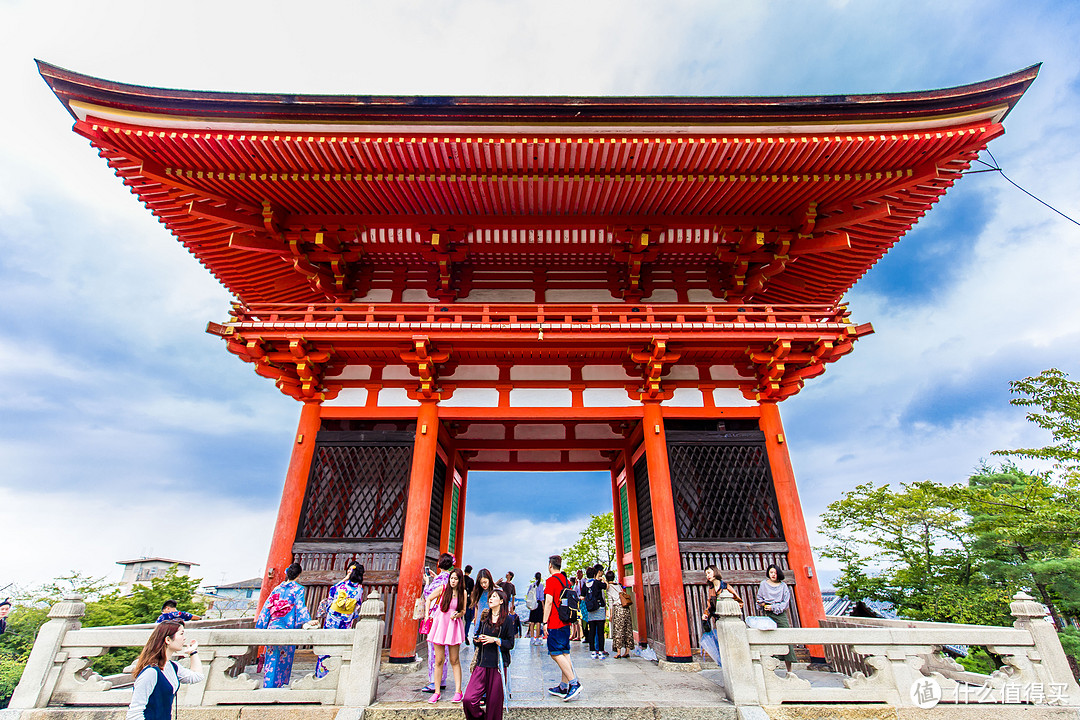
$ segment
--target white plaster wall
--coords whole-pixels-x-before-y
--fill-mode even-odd
[[[583,405],[586,407],[628,407],[641,405],[638,401],[631,400],[624,388],[586,388],[583,392]]]
[[[578,424],[575,429],[575,437],[579,439],[605,439],[618,438],[622,436],[612,431],[610,424]]]
[[[476,462],[499,462],[508,463],[510,459],[510,451],[506,450],[483,450],[478,452],[473,461]]]
[[[643,297],[641,302],[657,303],[660,302],[677,302],[678,298],[677,290],[668,288],[669,289],[656,289],[649,297]]]
[[[393,295],[393,290],[389,288],[381,288],[379,289],[372,289],[365,295],[354,300],[354,302],[391,302]]]
[[[584,381],[603,380],[608,380],[631,381],[640,380],[640,377],[636,378],[627,374],[626,370],[620,365],[603,365],[597,366],[587,365],[582,368],[582,377]]]
[[[559,424],[525,424],[516,426],[514,433],[514,439],[565,439],[566,435],[566,431],[564,426]]]
[[[545,294],[545,302],[554,303],[560,302],[571,303],[607,303],[618,301],[608,290],[600,289],[548,289]]]
[[[673,407],[704,407],[704,398],[701,390],[697,388],[678,388],[674,390],[672,398],[668,400],[662,401],[661,405]]]
[[[465,299],[470,302],[505,303],[534,303],[535,294],[532,289],[524,288],[515,289],[490,288],[473,289]]]
[[[569,455],[570,462],[600,462],[605,461],[605,459],[598,450],[570,450]]]
[[[561,366],[535,365],[517,365],[510,368],[510,374],[511,380],[543,380],[570,381],[571,377],[570,367]]]
[[[689,289],[687,294],[689,302],[700,303],[712,303],[722,300],[706,289]]]
[[[676,380],[691,380],[695,381],[699,379],[699,372],[697,366],[683,365],[676,365],[663,377],[667,379]]]
[[[510,407],[572,407],[572,394],[568,388],[517,388],[510,391]]]
[[[439,302],[436,298],[432,298],[425,289],[417,288],[408,288],[403,291],[402,298],[402,302],[430,302],[435,303]]]
[[[740,390],[736,388],[718,388],[713,391],[714,402],[717,407],[755,407],[759,404],[756,401],[745,398]]]
[[[450,398],[440,401],[440,406],[449,407],[497,407],[499,403],[499,390],[492,388],[457,388]]]
[[[379,391],[378,406],[387,407],[418,406],[420,402],[409,398],[404,388],[384,388]]]
[[[366,388],[344,388],[339,393],[336,398],[322,402],[324,406],[340,407],[345,406],[363,406],[367,403],[368,391]]]
[[[354,380],[362,380],[371,378],[371,366],[367,365],[347,365],[338,375],[326,376],[339,379]]]
[[[734,366],[728,365],[715,365],[710,368],[710,375],[713,380],[740,380],[745,378],[738,373]]]
[[[505,439],[506,429],[504,425],[497,424],[470,423],[466,431],[457,437],[465,439],[491,439],[500,440]]]
[[[561,452],[557,450],[531,450],[527,451],[518,451],[518,460],[522,462],[543,462],[558,463],[561,459]]]
[[[440,375],[440,378],[448,380],[478,380],[497,381],[499,378],[499,367],[492,365],[461,365],[457,367],[453,373],[446,375]]]
[[[408,366],[402,365],[388,365],[383,369],[382,378],[385,380],[416,380],[417,376],[413,375]]]

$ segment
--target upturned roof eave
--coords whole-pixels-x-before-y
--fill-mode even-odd
[[[123,112],[227,120],[302,122],[398,123],[422,125],[438,124],[529,124],[574,125],[587,124],[636,125],[644,124],[717,125],[745,123],[790,125],[871,122],[968,114],[992,108],[1005,108],[999,119],[1007,114],[1038,75],[1040,64],[982,82],[929,91],[860,95],[693,97],[657,96],[640,97],[502,96],[386,96],[241,93],[169,89],[121,83],[74,72],[38,60],[39,73],[75,119],[79,117],[71,103],[88,104]]]

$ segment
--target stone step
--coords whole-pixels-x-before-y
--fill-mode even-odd
[[[587,704],[579,704],[575,702],[562,703],[556,702],[530,706],[514,705],[506,708],[503,716],[505,720],[738,720],[737,709],[732,705],[678,707],[670,706],[619,706]],[[364,720],[460,720],[463,715],[461,705],[442,702],[435,706],[421,702],[379,702],[365,709]]]

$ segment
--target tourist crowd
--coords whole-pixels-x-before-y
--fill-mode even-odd
[[[513,571],[496,580],[488,569],[481,569],[473,579],[471,564],[460,569],[453,554],[442,553],[434,568],[424,567],[423,588],[413,613],[427,642],[427,684],[420,691],[431,694],[430,703],[439,703],[450,674],[455,688],[450,702],[461,703],[466,718],[492,720],[501,718],[512,650],[518,638],[527,637],[531,645],[544,645],[560,673],[560,682],[547,692],[565,702],[578,697],[583,690],[571,657],[571,642],[588,643],[592,660],[612,657],[607,650],[606,628],[610,621],[613,657],[629,658],[633,647],[632,626],[633,589],[619,583],[614,572],[599,565],[577,570],[573,578],[563,573],[561,555],[549,556],[547,578],[536,571],[523,598],[528,614],[524,625],[518,614]],[[199,618],[178,609],[172,600],[163,605],[158,625],[136,665],[135,695],[127,717],[131,720],[165,720],[180,684],[203,681],[195,643],[184,642],[184,622]],[[347,564],[342,580],[331,586],[312,619],[307,606],[304,586],[297,581],[303,569],[295,562],[285,570],[286,579],[271,592],[259,611],[255,627],[277,629],[315,628],[348,629],[356,623],[364,597],[364,566],[354,559]],[[786,613],[793,597],[780,568],[770,564],[757,592],[755,601],[763,614],[781,627],[789,627]],[[265,688],[282,687],[290,682],[295,646],[268,646],[258,661]],[[719,568],[712,564],[705,569],[706,602],[702,617],[702,637],[714,632],[720,594],[728,587]],[[462,646],[474,646],[467,682],[461,666]],[[325,656],[316,658],[315,677],[326,676]],[[182,668],[173,659],[191,657],[191,669]],[[782,658],[790,669],[794,656],[791,647]],[[733,593],[734,600],[742,607],[743,600]]]

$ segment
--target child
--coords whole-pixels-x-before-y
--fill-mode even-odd
[[[482,612],[477,628],[476,642],[479,659],[471,675],[464,699],[463,707],[466,718],[470,720],[501,720],[503,716],[503,682],[499,667],[501,652],[507,652],[514,647],[514,636],[508,618],[508,600],[503,590],[495,588],[489,593],[488,608]],[[480,703],[486,695],[486,708]]]
[[[428,638],[435,651],[435,663],[433,677],[441,677],[448,653],[456,690],[451,702],[462,702],[462,673],[459,659],[460,645],[465,640],[463,619],[466,609],[465,586],[463,574],[459,568],[450,568],[447,585],[432,594],[429,607],[429,616],[433,619]],[[440,693],[437,688],[428,702],[437,703],[440,697]]]

